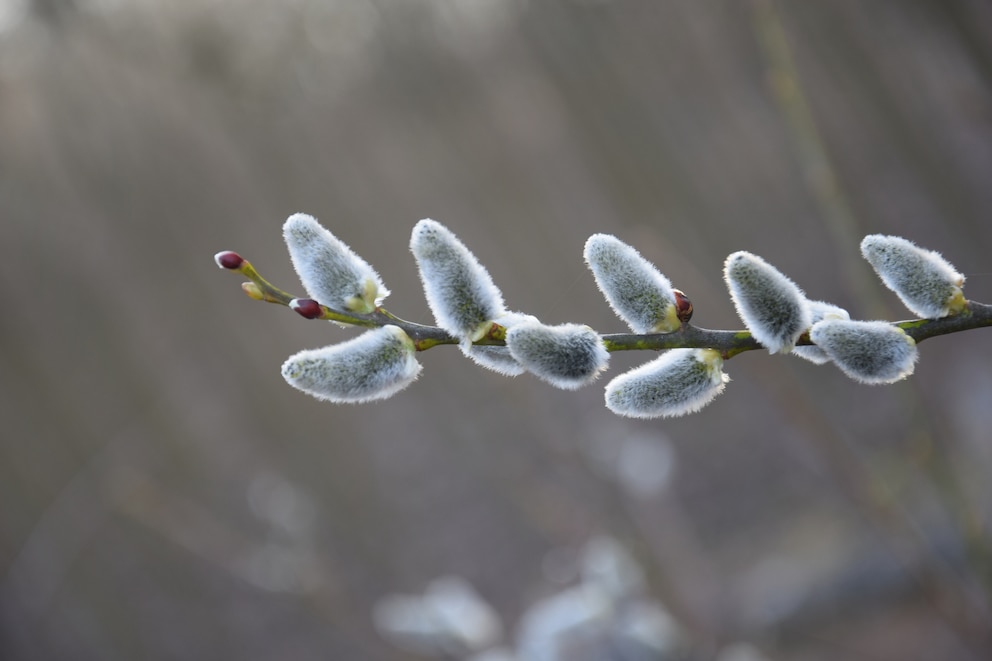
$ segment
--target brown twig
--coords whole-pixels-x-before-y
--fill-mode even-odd
[[[243,284],[243,289],[251,298],[290,307],[307,318],[333,321],[337,323],[373,328],[391,324],[402,328],[413,341],[418,351],[424,351],[439,345],[457,344],[461,341],[440,328],[406,321],[380,307],[367,314],[332,309],[307,299],[300,299],[272,285],[260,275],[248,261],[233,253],[218,253],[232,256],[223,267],[242,274],[251,281]],[[710,330],[684,323],[675,332],[654,334],[601,334],[604,345],[608,351],[648,350],[657,351],[678,348],[706,348],[718,350],[724,358],[728,359],[740,353],[763,348],[747,330]],[[921,319],[893,322],[917,342],[937,336],[985,327],[992,326],[992,305],[969,301],[964,310],[957,314],[939,319]],[[494,323],[487,334],[475,343],[480,345],[505,346],[505,328]],[[807,333],[797,340],[797,345],[813,345]],[[304,312],[301,302],[309,304]]]

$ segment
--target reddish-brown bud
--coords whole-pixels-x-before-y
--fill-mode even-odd
[[[677,318],[683,323],[688,323],[692,317],[693,311],[693,306],[689,298],[679,289],[674,289],[673,291],[675,296],[676,310]]]
[[[231,270],[236,270],[240,268],[244,260],[238,253],[231,251],[224,251],[217,253],[214,257],[215,261],[220,268]]]
[[[316,301],[312,299],[293,299],[290,303],[290,307],[299,314],[305,318],[310,319],[316,319],[321,317],[323,313],[320,304]]]

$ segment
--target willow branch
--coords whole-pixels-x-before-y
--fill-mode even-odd
[[[605,347],[610,352],[636,350],[658,351],[676,348],[707,348],[717,350],[725,360],[744,352],[763,348],[747,330],[710,330],[685,323],[674,332],[659,334],[632,334],[618,333],[601,335]],[[418,351],[424,351],[439,345],[456,345],[461,341],[438,327],[419,324],[402,319],[380,307],[368,314],[333,309],[319,304],[319,312],[308,315],[297,309],[305,317],[370,328],[392,325],[400,327],[413,341]],[[992,326],[992,305],[968,301],[963,311],[954,315],[938,319],[918,319],[892,322],[918,343],[929,338],[984,327]],[[262,277],[246,259],[237,268],[231,269],[250,279],[241,286],[252,299],[293,307],[294,301],[304,301],[274,286]],[[484,337],[474,343],[480,345],[505,346],[505,329],[494,322]],[[814,345],[807,334],[802,334],[796,345]]]

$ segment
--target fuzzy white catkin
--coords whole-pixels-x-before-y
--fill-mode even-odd
[[[613,379],[606,387],[605,397],[607,408],[619,415],[637,418],[677,417],[698,411],[722,392],[730,378],[722,371],[723,361],[719,353],[712,349],[673,349],[665,352],[658,358]]]
[[[847,320],[851,317],[846,310],[835,305],[821,301],[808,301],[812,316],[812,325],[826,318],[834,318]],[[794,355],[819,365],[829,362],[830,358],[820,347],[804,345],[805,346],[795,346],[791,353]]]
[[[513,357],[508,347],[492,345],[478,345],[461,342],[459,347],[463,354],[477,364],[481,366],[506,376],[517,376],[526,372],[526,368]],[[507,329],[524,322],[539,322],[535,316],[517,312],[509,312],[492,320]]]
[[[576,324],[564,324],[556,326],[548,326],[535,322],[524,322],[510,328],[506,334],[506,345],[514,359],[536,376],[556,387],[568,390],[577,389],[591,382],[607,367],[609,355],[598,334],[588,326]]]
[[[476,341],[485,334],[488,324],[497,317],[506,313],[501,292],[494,283],[489,273],[463,243],[447,228],[432,219],[422,219],[413,228],[410,247],[417,263],[426,298],[438,326],[466,342]]]
[[[390,293],[372,267],[312,217],[306,214],[299,213],[289,216],[283,227],[283,234],[294,267],[309,297],[333,309],[365,313],[372,312]]]
[[[811,326],[812,316],[806,297],[796,284],[762,258],[745,251],[739,251],[729,255],[725,262],[724,275],[733,301],[739,316],[757,341],[767,348],[770,353],[787,353],[791,351],[800,335]]]
[[[512,355],[506,346],[480,345],[460,343],[459,347],[464,355],[480,366],[505,376],[518,376],[526,372],[526,368],[521,365]]]
[[[966,303],[962,288],[965,278],[946,260],[937,252],[921,248],[901,237],[876,234],[866,236],[861,243],[861,252],[888,288],[894,291],[908,309],[923,318],[941,318],[961,311]]]
[[[826,319],[815,324],[810,331],[810,337],[834,362],[850,378],[866,384],[886,384],[898,381],[912,374],[918,357],[916,342],[900,328],[884,321],[855,321],[839,319]]]
[[[662,274],[633,247],[608,234],[595,234],[588,239],[584,248],[584,257],[595,278],[597,285],[614,311],[636,333],[671,332],[680,328],[674,291],[669,280]]]
[[[287,359],[282,367],[282,375],[289,384],[319,399],[339,403],[359,403],[387,398],[411,384],[418,376],[422,368],[415,358],[415,347],[408,335],[399,326],[387,325],[366,332],[346,342],[318,349],[301,351]]]

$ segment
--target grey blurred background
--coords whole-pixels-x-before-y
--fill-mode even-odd
[[[592,232],[609,232],[636,246],[693,299],[700,327],[739,328],[719,273],[727,253],[751,249],[790,275],[810,296],[843,305],[857,318],[909,318],[857,255],[864,233],[894,233],[940,251],[966,275],[969,298],[992,303],[992,6],[981,0],[656,1],[424,0],[233,1],[0,0],[0,659],[426,659],[377,629],[372,613],[387,594],[418,595],[438,576],[461,576],[499,616],[504,650],[515,648],[533,606],[581,581],[576,560],[591,538],[612,538],[644,569],[639,588],[677,621],[679,645],[649,644],[599,620],[555,659],[992,659],[992,345],[985,329],[928,340],[913,378],[887,388],[856,385],[835,369],[753,351],[727,362],[731,385],[702,413],[678,420],[629,421],[602,407],[602,384],[650,355],[616,355],[603,383],[568,394],[525,376],[509,379],[478,369],[449,346],[425,352],[420,382],[388,401],[359,407],[322,404],[286,386],[278,368],[287,355],[355,335],[247,298],[211,258],[220,249],[238,250],[277,286],[301,293],[280,238],[281,221],[296,210],[311,213],[377,268],[392,292],[387,309],[408,320],[431,323],[407,246],[411,225],[431,216],[455,231],[487,266],[512,307],[553,323],[581,320],[602,332],[622,332],[581,261],[582,244]],[[438,650],[442,658],[466,659],[481,646]]]

